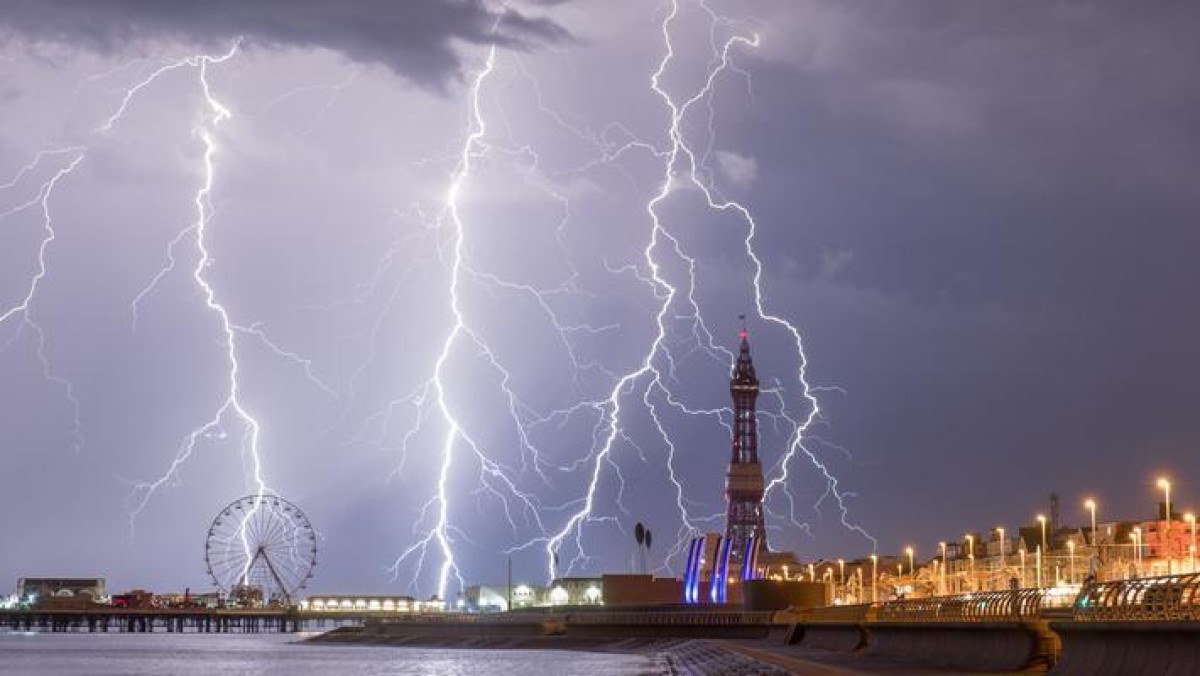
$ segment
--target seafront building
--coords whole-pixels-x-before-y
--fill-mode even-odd
[[[1169,510],[1166,501],[1159,502],[1153,518],[1138,520],[1091,520],[1085,525],[1064,525],[1059,521],[1057,497],[1051,494],[1049,516],[1037,514],[1030,524],[1010,529],[1002,526],[968,532],[957,538],[939,543],[932,556],[908,559],[905,555],[878,558],[872,567],[870,559],[847,562],[820,560],[790,572],[794,576],[831,585],[831,602],[851,604],[870,600],[873,584],[877,601],[1018,588],[1048,588],[1064,599],[1072,598],[1086,581],[1100,582],[1181,574],[1199,573],[1196,515]]]

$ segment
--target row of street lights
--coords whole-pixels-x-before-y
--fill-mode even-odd
[[[1048,518],[1040,513],[1034,517],[1040,527],[1041,543],[1033,553],[1037,587],[1044,587],[1049,550]],[[1164,531],[1167,574],[1173,574],[1173,542],[1171,538],[1172,515],[1171,510],[1171,481],[1164,477],[1157,480],[1156,485],[1163,491],[1166,522]],[[934,560],[934,578],[938,581],[939,593],[947,593],[948,543],[943,541],[938,543],[941,561]],[[1089,496],[1081,503],[1090,516],[1091,544],[1094,552],[1099,548],[1098,521],[1098,502]],[[1189,548],[1190,571],[1197,572],[1197,516],[1189,511],[1183,517],[1190,527],[1191,543]],[[1135,551],[1135,563],[1139,576],[1142,570],[1144,541],[1141,527],[1134,527],[1130,535]],[[967,546],[968,579],[975,581],[975,534],[968,533],[963,536]],[[1076,581],[1075,560],[1077,545],[1074,539],[1067,539],[1066,544],[1069,563],[1065,579],[1072,584]],[[878,555],[873,554],[869,557],[871,562],[871,602],[878,602]],[[1005,571],[1007,550],[1006,529],[1001,526],[995,529],[1000,541],[999,570]],[[908,545],[904,549],[909,574],[916,579],[916,546]],[[1027,551],[1022,547],[1018,551],[1020,560],[1021,584],[1025,584]],[[846,585],[845,559],[837,559],[840,584]],[[856,571],[860,594],[866,593],[862,583],[862,569]],[[814,565],[808,564],[809,579],[816,581]],[[898,578],[904,575],[904,567],[902,562],[896,566]],[[822,577],[833,583],[832,568]]]
[[[1164,528],[1163,537],[1166,563],[1168,576],[1173,574],[1174,544],[1172,537],[1172,525],[1174,520],[1171,505],[1171,481],[1165,477],[1159,477],[1155,485],[1163,491],[1164,500],[1163,511]],[[1195,573],[1197,569],[1196,557],[1197,553],[1197,518],[1194,513],[1188,512],[1183,515],[1184,521],[1190,525],[1191,539],[1189,547],[1189,570]],[[1140,572],[1143,558],[1143,545],[1141,528],[1135,526],[1129,537],[1134,543],[1137,568]],[[1083,504],[1091,513],[1092,545],[1097,546],[1096,519],[1096,502],[1089,498]]]
[[[1162,476],[1155,484],[1164,492],[1165,527],[1163,535],[1168,575],[1173,574],[1173,541],[1171,537],[1172,516],[1171,507],[1171,481]],[[1040,526],[1041,543],[1035,552],[1037,587],[1043,587],[1043,563],[1049,550],[1048,518],[1043,514],[1038,514],[1034,517]],[[1189,511],[1183,517],[1191,529],[1191,543],[1189,549],[1189,569],[1194,573],[1197,569],[1197,516]],[[1091,543],[1093,548],[1098,547],[1097,501],[1089,497],[1082,502],[1090,517]],[[968,533],[963,536],[967,545],[968,575],[973,580],[975,576],[975,535]],[[1135,557],[1138,571],[1142,569],[1142,535],[1140,527],[1135,527],[1131,535],[1135,548]],[[940,586],[943,594],[946,587],[947,542],[938,542],[942,563],[940,571]],[[1006,545],[1004,527],[996,527],[1000,543],[999,564],[1001,569],[1005,567]],[[1076,543],[1069,539],[1066,544],[1070,561],[1068,577],[1074,578],[1074,558]],[[909,573],[915,576],[915,548],[907,545],[905,552],[909,559]],[[1024,557],[1025,551],[1021,550],[1021,570],[1025,569]],[[876,557],[872,556],[873,563]]]

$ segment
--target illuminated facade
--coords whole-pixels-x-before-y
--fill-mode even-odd
[[[372,596],[350,595],[334,595],[330,596],[310,597],[298,604],[301,610],[309,612],[332,613],[403,613],[445,610],[444,605],[440,602],[419,602],[409,596]]]

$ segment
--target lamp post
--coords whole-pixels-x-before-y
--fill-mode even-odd
[[[1041,537],[1042,541],[1040,555],[1038,558],[1039,580],[1039,587],[1041,587],[1042,571],[1042,567],[1048,552],[1047,527],[1047,520],[1044,514],[1036,514],[1036,520],[1040,523],[1041,529]]]
[[[1035,552],[1036,574],[1036,581],[1038,589],[1043,587],[1042,580],[1042,550],[1040,544]]]
[[[1069,563],[1067,579],[1068,583],[1074,583],[1074,562],[1075,542],[1073,539],[1067,541],[1067,546],[1069,554]]]
[[[997,527],[997,531],[999,536],[1000,546],[1000,568],[1002,572],[1005,565],[1005,550],[1006,546],[1005,537],[1005,527]]]
[[[1130,532],[1129,536],[1133,550],[1134,555],[1135,571],[1136,571],[1137,562],[1138,558],[1137,547],[1137,538],[1136,533]],[[1138,576],[1140,577],[1140,573]]]
[[[1026,551],[1023,547],[1018,550],[1020,561],[1020,583],[1023,588],[1026,584],[1025,576],[1026,572]]]
[[[1189,512],[1184,515],[1185,521],[1190,524],[1191,532],[1191,540],[1189,549],[1190,567],[1191,572],[1196,572],[1196,537],[1197,533],[1196,528],[1196,517],[1194,513]]]
[[[974,537],[971,533],[964,536],[968,543],[968,556],[969,570],[970,586],[973,591],[974,588],[974,558],[973,549]]]
[[[947,553],[947,542],[939,542],[942,559],[942,563],[940,579],[940,592],[943,596],[947,593],[946,586]]]
[[[1167,478],[1163,477],[1158,479],[1157,484],[1164,492],[1164,516],[1166,522],[1164,532],[1166,540],[1166,546],[1165,551],[1167,563],[1167,575],[1172,574],[1172,558],[1171,523],[1172,519],[1170,499],[1170,493],[1171,483]]]
[[[1134,527],[1130,537],[1134,540],[1135,554],[1135,563],[1138,576],[1141,577],[1142,573],[1142,558],[1141,535],[1141,527]]]
[[[1097,533],[1097,521],[1096,514],[1097,504],[1094,499],[1089,498],[1084,501],[1085,508],[1090,512],[1091,524],[1091,543],[1093,548],[1098,548]]]
[[[845,563],[844,559],[838,559],[839,571],[839,588],[843,598],[846,596],[845,577],[844,573],[845,567]]]
[[[872,603],[877,603],[877,581],[878,577],[877,570],[878,556],[874,554],[870,556],[872,564]]]

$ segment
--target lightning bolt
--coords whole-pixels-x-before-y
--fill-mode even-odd
[[[467,120],[437,213],[429,222],[419,208],[414,214],[427,227],[396,242],[351,303],[363,306],[392,267],[410,273],[398,258],[415,241],[431,242],[446,270],[445,300],[450,318],[432,366],[419,383],[368,418],[347,445],[362,440],[373,425],[385,421],[377,440],[383,445],[394,416],[405,415],[408,421],[397,446],[401,454],[393,475],[402,475],[410,446],[431,429],[437,438],[434,486],[418,512],[412,544],[401,551],[390,568],[394,578],[414,565],[413,582],[431,564],[440,598],[454,581],[463,586],[464,573],[455,557],[456,543],[470,542],[468,533],[456,525],[451,482],[466,472],[478,471],[477,496],[496,500],[514,534],[522,526],[535,530],[535,537],[506,550],[511,553],[534,547],[544,550],[550,578],[559,574],[559,556],[569,556],[566,572],[589,561],[584,532],[597,524],[621,529],[626,472],[619,451],[628,446],[646,463],[650,446],[629,431],[631,412],[647,414],[654,444],[661,447],[679,526],[675,546],[664,556],[663,567],[681,554],[687,537],[723,514],[699,514],[678,468],[682,458],[670,428],[671,416],[700,417],[730,431],[731,410],[696,406],[678,390],[680,362],[694,352],[726,367],[736,358],[709,329],[698,278],[701,259],[689,250],[686,232],[663,207],[679,195],[699,195],[709,212],[730,215],[746,230],[742,241],[754,313],[765,323],[787,335],[798,365],[787,381],[763,390],[770,409],[759,412],[788,430],[786,448],[768,472],[765,499],[786,500],[788,511],[779,517],[802,529],[789,483],[798,463],[808,461],[827,487],[812,507],[835,500],[842,525],[874,541],[850,516],[847,492],[816,449],[838,447],[812,433],[822,421],[818,386],[810,384],[804,343],[798,326],[769,307],[757,241],[758,226],[748,206],[720,195],[706,162],[714,146],[715,88],[723,76],[736,75],[750,84],[750,75],[733,62],[734,53],[759,47],[757,35],[717,36],[735,26],[698,0],[693,3],[711,18],[710,58],[701,83],[683,95],[673,94],[663,82],[677,60],[675,27],[682,1],[672,0],[660,26],[663,54],[648,77],[649,90],[664,110],[663,140],[648,143],[614,122],[595,134],[546,106],[535,81],[516,57],[517,69],[534,87],[537,106],[553,123],[595,149],[595,158],[560,175],[581,174],[600,165],[626,171],[616,163],[625,153],[644,152],[662,166],[644,207],[646,231],[632,262],[603,265],[613,279],[630,276],[646,288],[652,335],[629,364],[614,372],[577,348],[577,336],[603,337],[618,330],[617,324],[594,326],[559,312],[558,298],[588,295],[572,274],[550,289],[512,280],[472,265],[468,243],[471,226],[460,207],[482,158],[506,156],[529,182],[563,207],[556,233],[564,250],[571,208],[567,195],[538,178],[540,159],[531,145],[492,139],[509,129],[502,117],[484,119],[483,93],[497,73],[497,46],[489,47],[481,68],[467,82]],[[272,493],[264,475],[259,422],[243,402],[241,361],[250,342],[295,365],[331,399],[339,399],[339,391],[316,376],[312,362],[274,342],[261,322],[235,322],[210,278],[209,230],[213,220],[212,196],[220,151],[218,129],[232,114],[212,93],[208,70],[236,56],[236,43],[227,53],[163,60],[148,76],[125,91],[116,110],[96,128],[96,133],[111,133],[140,94],[166,73],[195,68],[205,110],[194,131],[203,151],[200,184],[193,197],[193,218],[166,246],[166,262],[129,304],[133,327],[162,280],[185,268],[214,325],[223,354],[223,392],[204,422],[183,437],[165,471],[154,480],[136,482],[131,493],[130,528],[160,488],[179,480],[181,470],[200,447],[236,434],[248,477],[259,499]],[[571,370],[575,402],[551,411],[537,411],[518,396],[512,374],[464,302],[464,288],[528,297],[556,333]],[[469,427],[451,377],[455,358],[470,352],[493,374],[518,440],[519,458],[510,464],[497,459]],[[45,235],[39,254],[40,266],[23,301],[1,311],[0,326],[11,319],[36,332],[45,377],[62,385],[74,403],[73,388],[50,369],[43,333],[29,313],[46,269],[46,254],[55,238],[48,205],[56,187],[84,158],[86,147],[42,152],[0,190],[19,185],[44,162],[66,157],[65,163],[29,203],[11,212],[42,206]],[[555,461],[538,446],[535,431],[584,418],[592,433],[583,455]],[[548,504],[522,482],[532,477],[546,485],[582,469],[584,489],[563,504]],[[400,285],[385,296],[379,320],[371,329],[368,356],[350,378],[342,418],[349,417],[356,383],[376,357],[383,319]],[[357,79],[357,72],[342,83],[298,89],[269,103],[258,115],[302,92],[328,90],[331,96],[310,123],[316,125],[339,92]],[[704,147],[688,138],[697,114],[708,113]],[[612,481],[617,512],[603,514],[598,491]]]
[[[168,245],[168,263],[133,300],[132,307],[135,329],[140,302],[176,267],[175,248],[190,234],[193,238],[197,260],[191,276],[204,299],[206,308],[216,316],[228,365],[228,388],[225,396],[210,420],[188,434],[166,472],[153,482],[135,482],[130,498],[133,507],[128,518],[132,534],[136,519],[158,488],[175,478],[202,438],[224,438],[229,422],[235,421],[243,426],[242,451],[252,464],[251,476],[259,498],[242,523],[242,541],[250,560],[249,545],[245,538],[245,526],[269,490],[264,477],[259,445],[260,425],[241,402],[236,334],[254,335],[271,351],[304,366],[311,380],[315,380],[306,361],[272,343],[260,326],[242,327],[235,324],[205,274],[212,261],[205,236],[211,217],[210,197],[214,182],[217,147],[214,132],[216,125],[230,117],[230,111],[214,96],[208,78],[209,65],[222,63],[236,55],[238,47],[235,43],[228,52],[220,56],[200,55],[168,60],[125,91],[117,107],[92,133],[97,135],[112,132],[140,93],[168,73],[187,67],[195,68],[208,115],[194,130],[203,145],[203,180],[193,199],[196,219]],[[74,410],[73,431],[77,449],[81,443],[80,407],[71,382],[54,373],[48,356],[45,331],[32,317],[32,307],[41,285],[48,273],[48,253],[58,234],[53,226],[51,200],[61,181],[70,175],[86,158],[89,147],[79,146],[40,152],[10,180],[0,187],[0,191],[15,187],[44,161],[64,156],[69,160],[43,183],[34,198],[1,214],[2,219],[37,205],[41,207],[44,236],[37,251],[37,267],[23,298],[0,314],[0,324],[19,319],[19,328],[0,350],[6,349],[27,329],[35,335],[36,353],[46,379],[61,385]],[[105,77],[132,64],[126,65],[97,77]]]
[[[422,400],[431,395],[445,427],[442,444],[435,496],[422,508],[422,518],[431,510],[434,514],[434,525],[425,536],[400,555],[393,568],[397,569],[409,556],[419,555],[417,570],[418,576],[429,546],[437,546],[442,559],[437,576],[438,597],[444,599],[451,574],[455,576],[461,588],[464,583],[453,553],[453,538],[450,525],[448,483],[454,463],[456,446],[462,443],[469,445],[483,459],[477,445],[463,431],[448,400],[445,369],[456,344],[465,338],[481,345],[468,328],[460,302],[459,293],[464,273],[464,224],[459,211],[459,198],[464,185],[469,178],[475,156],[482,151],[482,140],[487,130],[481,110],[480,93],[485,82],[495,67],[496,49],[494,45],[488,51],[485,64],[475,77],[470,89],[470,125],[446,194],[444,226],[449,228],[451,236],[449,302],[453,323],[443,341],[427,391],[422,393]]]
[[[711,355],[732,364],[734,355],[717,345],[703,318],[696,296],[696,261],[665,225],[658,207],[683,184],[700,192],[709,210],[734,213],[745,224],[744,251],[752,270],[753,305],[759,318],[786,331],[792,340],[799,363],[796,375],[805,414],[794,419],[780,394],[780,416],[789,422],[793,431],[786,450],[775,466],[764,494],[764,502],[776,491],[785,493],[790,501],[795,500],[787,488],[788,472],[795,455],[802,453],[824,478],[827,489],[814,505],[815,509],[829,496],[837,502],[842,525],[875,543],[875,538],[849,519],[848,494],[839,489],[837,478],[806,444],[808,431],[820,417],[821,407],[807,376],[808,359],[801,333],[794,323],[768,310],[762,281],[763,265],[755,246],[757,224],[749,209],[737,201],[720,198],[702,175],[707,171],[688,141],[682,127],[691,108],[704,100],[709,107],[709,147],[713,143],[712,105],[714,85],[721,74],[733,70],[748,79],[748,74],[732,65],[731,52],[736,47],[751,49],[759,47],[759,36],[733,35],[718,48],[714,38],[715,65],[709,68],[703,85],[687,99],[674,98],[662,85],[663,77],[676,55],[671,27],[679,14],[679,0],[672,0],[670,10],[660,25],[665,53],[649,79],[651,88],[670,113],[667,134],[671,144],[664,163],[664,172],[659,191],[647,204],[646,212],[651,226],[649,241],[643,252],[644,267],[660,304],[654,320],[658,331],[638,367],[619,378],[604,405],[608,431],[595,458],[584,504],[570,517],[564,527],[545,542],[550,576],[554,577],[559,550],[572,533],[577,554],[568,569],[583,558],[582,527],[590,520],[603,469],[610,461],[614,443],[621,437],[622,397],[641,387],[642,400],[668,452],[667,463],[681,521],[680,536],[667,558],[681,553],[686,531],[694,530],[696,521],[716,520],[717,516],[694,520],[685,504],[683,485],[675,471],[676,449],[651,397],[654,391],[683,414],[721,416],[725,410],[691,410],[674,397],[664,379],[671,381],[675,362],[667,346],[667,315],[681,293],[687,302],[695,346]],[[670,283],[663,273],[663,252],[683,262],[688,272],[683,287]],[[713,36],[718,25],[728,23],[701,2],[697,3],[713,20]],[[807,530],[807,524],[796,521],[794,505],[791,514],[794,525]]]
[[[131,307],[136,328],[138,304],[178,265],[173,251],[187,235],[191,235],[196,259],[191,276],[204,301],[205,307],[216,317],[227,364],[227,387],[224,397],[209,420],[186,435],[168,469],[155,480],[136,484],[131,498],[136,504],[129,516],[131,533],[137,517],[160,487],[169,481],[177,480],[179,472],[203,439],[224,439],[230,426],[236,424],[242,428],[240,446],[243,459],[248,458],[255,494],[253,505],[243,516],[235,535],[243,549],[245,564],[240,576],[244,583],[249,582],[252,567],[256,559],[249,537],[249,523],[259,511],[266,508],[265,497],[273,492],[265,480],[260,445],[261,425],[242,402],[238,335],[254,336],[273,353],[303,367],[307,377],[329,395],[336,397],[336,393],[312,374],[310,361],[277,346],[257,323],[247,327],[235,324],[206,274],[213,262],[206,235],[212,216],[211,196],[215,182],[217,146],[215,134],[217,125],[231,117],[231,111],[214,96],[208,77],[209,67],[232,59],[238,52],[240,39],[223,56],[202,55],[164,66],[128,92],[117,115],[105,122],[110,129],[135,93],[160,75],[185,63],[197,67],[197,78],[208,113],[193,131],[203,144],[202,182],[193,199],[194,219],[191,225],[179,233],[168,245],[168,263],[133,300]]]
[[[61,181],[71,174],[85,158],[86,149],[79,147],[41,151],[10,180],[0,187],[0,192],[16,186],[46,159],[65,155],[68,159],[65,164],[54,171],[53,175],[41,184],[33,198],[0,214],[0,221],[36,206],[41,212],[41,226],[44,234],[38,247],[36,269],[23,296],[0,314],[0,326],[12,320],[17,322],[17,329],[7,341],[0,345],[0,353],[4,352],[20,338],[26,329],[34,334],[36,356],[41,366],[43,377],[61,388],[73,411],[71,430],[74,450],[78,451],[83,445],[80,404],[71,381],[57,374],[52,367],[47,351],[47,341],[44,329],[33,317],[32,306],[43,281],[48,273],[48,257],[50,248],[58,236],[54,226],[51,208],[51,200]]]
[[[202,182],[193,199],[194,221],[168,245],[169,263],[135,299],[132,305],[135,319],[137,304],[162,279],[173,270],[177,263],[173,251],[186,235],[191,235],[196,257],[191,277],[207,308],[215,318],[228,369],[226,374],[227,386],[224,396],[209,420],[187,434],[166,471],[155,480],[136,483],[131,499],[135,505],[130,514],[130,526],[132,531],[137,517],[160,487],[177,478],[180,470],[204,439],[224,439],[230,426],[237,423],[242,429],[240,445],[243,456],[250,460],[250,474],[257,497],[254,508],[244,516],[241,531],[248,562],[251,558],[245,535],[246,523],[261,506],[263,497],[271,492],[264,478],[260,442],[261,425],[242,402],[237,336],[243,332],[262,336],[258,329],[242,327],[234,323],[206,274],[213,262],[207,241],[207,232],[211,219],[211,195],[215,181],[217,146],[215,131],[217,125],[231,117],[231,111],[214,96],[208,77],[209,66],[226,62],[237,54],[239,46],[236,42],[224,55],[200,55],[164,66],[156,71],[147,79],[129,90],[118,113],[106,122],[105,128],[111,128],[134,95],[163,73],[185,64],[197,67],[197,80],[208,112],[193,131],[203,145],[202,166]]]

